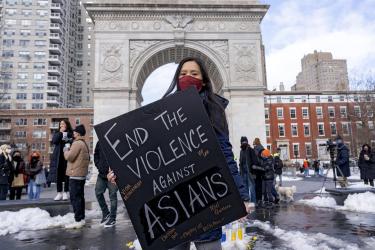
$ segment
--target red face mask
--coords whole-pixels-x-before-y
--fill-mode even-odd
[[[179,79],[179,83],[178,81],[179,88],[183,91],[190,87],[191,86],[195,86],[199,93],[202,89],[203,85],[202,80],[187,75],[180,78]]]

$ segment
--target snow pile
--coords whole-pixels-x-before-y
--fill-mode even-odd
[[[375,213],[375,193],[366,192],[362,193],[350,195],[348,197],[344,202],[344,206],[343,207],[339,207],[339,209],[344,210],[348,210],[358,212],[362,212]]]
[[[39,208],[26,208],[18,211],[8,211],[0,212],[0,236],[10,234],[17,233],[21,231],[26,231],[41,230],[50,228],[63,227],[66,225],[74,222],[74,213],[69,213],[63,216],[58,215],[52,218],[48,212]],[[86,210],[86,219],[100,218],[101,213],[97,208],[92,210]]]
[[[355,250],[359,249],[358,245],[335,238],[334,238],[322,233],[311,234],[303,233],[299,231],[287,231],[280,228],[271,226],[268,222],[262,222],[257,220],[253,222],[253,226],[255,226],[273,235],[281,240],[285,242],[288,247],[293,249],[300,250],[302,245],[304,250],[310,250],[323,249],[327,250],[332,249]]]
[[[300,177],[285,176],[283,174],[282,179],[282,181],[300,181],[304,179]],[[278,178],[277,179],[278,181]]]
[[[322,187],[322,188],[314,192],[315,193],[324,193],[324,194],[328,193],[325,188],[326,187]]]
[[[335,208],[336,206],[336,201],[331,197],[323,197],[317,196],[312,199],[302,200],[299,201],[299,202],[307,205],[312,206],[328,208]]]

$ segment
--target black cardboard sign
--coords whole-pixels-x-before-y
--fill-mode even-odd
[[[193,240],[202,234],[224,225],[245,215],[245,209],[213,130],[199,94],[193,87],[186,91],[177,93],[173,95],[95,126],[96,132],[109,164],[117,176],[117,185],[143,249],[167,249],[186,241]]]

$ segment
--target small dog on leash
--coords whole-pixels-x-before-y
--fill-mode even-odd
[[[294,201],[294,196],[293,198],[295,191],[296,193],[296,186],[286,187],[276,185],[275,187],[278,194],[279,194],[280,198],[280,200],[288,202]]]

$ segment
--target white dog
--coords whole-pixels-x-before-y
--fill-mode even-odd
[[[276,185],[275,187],[280,197],[280,200],[286,201],[287,202],[294,201],[294,196],[293,198],[295,191],[296,193],[296,186],[293,185],[292,187],[284,187]]]

